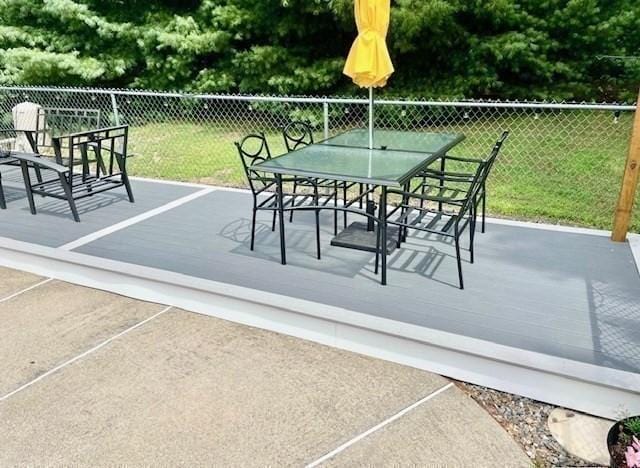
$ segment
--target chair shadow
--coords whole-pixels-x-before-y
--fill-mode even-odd
[[[395,250],[387,259],[387,266],[389,270],[405,273],[416,274],[430,281],[455,288],[459,290],[455,252],[453,239],[426,232],[410,231],[407,237],[407,241],[402,243],[400,248]],[[463,238],[461,248],[462,252],[463,274],[466,266],[471,265],[468,252],[468,245]],[[447,268],[446,275],[450,275],[452,279],[441,279],[438,275],[443,268]],[[445,265],[445,261],[450,263],[450,268]]]
[[[103,192],[96,195],[76,200],[76,207],[80,216],[120,203],[130,203],[126,193]],[[38,214],[45,214],[56,217],[63,218],[71,217],[72,215],[68,202],[65,200],[54,199],[50,197],[39,198],[35,198],[36,209]]]
[[[285,232],[287,264],[307,269],[339,276],[352,278],[363,274],[363,270],[368,266],[373,270],[373,262],[375,255],[372,253],[330,246],[329,239],[333,237],[333,231],[321,230],[321,260],[316,259],[315,229],[312,224],[299,221],[302,216],[296,216],[293,223],[286,221]],[[275,232],[271,231],[271,223],[259,220],[256,224],[255,247],[253,251],[250,250],[251,227],[251,219],[239,218],[224,226],[219,232],[220,236],[238,245],[229,252],[236,254],[277,263],[281,262],[279,233],[277,224]],[[328,221],[330,217],[323,217]]]
[[[0,167],[2,170],[2,180],[5,197],[9,209],[9,203],[15,202],[23,200],[25,205],[21,209],[28,212],[29,210],[25,188],[20,168],[12,166]],[[102,192],[92,196],[76,200],[76,208],[79,214],[82,215],[125,201],[129,203],[124,187],[119,187],[114,191]],[[37,214],[45,214],[60,218],[73,217],[67,201],[41,195],[34,194],[34,200]],[[51,179],[51,172],[44,170],[42,174],[44,181]],[[33,182],[35,179],[35,172],[30,168],[31,177]],[[5,167],[10,169],[6,171]]]

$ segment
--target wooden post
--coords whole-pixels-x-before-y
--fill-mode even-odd
[[[619,197],[616,209],[613,229],[611,237],[613,241],[624,242],[629,228],[633,205],[640,172],[640,93],[639,93],[631,136],[628,155],[626,163]]]

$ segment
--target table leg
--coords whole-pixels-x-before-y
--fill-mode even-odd
[[[277,190],[277,204],[279,223],[280,244],[281,254],[281,262],[284,266],[286,263],[285,239],[284,224],[283,193],[282,178],[280,174],[276,174]]]
[[[381,284],[386,286],[387,282],[386,274],[387,272],[387,203],[387,190],[386,186],[382,186],[379,210],[379,218],[380,222],[379,227],[382,231],[381,232]]]

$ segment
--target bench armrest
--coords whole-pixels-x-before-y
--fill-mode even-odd
[[[17,160],[27,162],[44,169],[52,170],[56,172],[61,174],[65,174],[69,172],[69,168],[35,154],[26,153],[12,152],[9,156]]]

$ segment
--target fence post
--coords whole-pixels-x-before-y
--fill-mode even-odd
[[[628,154],[620,192],[616,209],[612,237],[612,241],[624,242],[629,228],[633,205],[638,184],[640,169],[640,92],[639,92],[631,135]]]
[[[325,101],[323,104],[323,110],[324,132],[324,139],[327,139],[329,136],[329,103]]]
[[[119,114],[115,94],[111,93],[110,95],[114,117],[114,124],[117,126],[121,125],[120,124]]]

